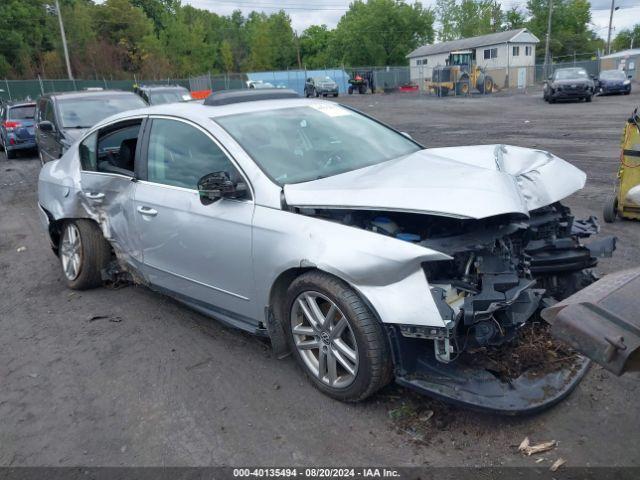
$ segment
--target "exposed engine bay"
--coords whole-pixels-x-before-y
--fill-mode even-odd
[[[610,256],[615,248],[615,237],[607,237],[582,243],[600,230],[595,217],[577,221],[568,208],[557,202],[531,212],[530,217],[518,214],[508,214],[482,219],[460,219],[436,215],[358,210],[314,209],[300,209],[299,213],[338,222],[418,244],[448,254],[452,260],[423,263],[423,269],[431,289],[431,293],[447,328],[400,326],[403,337],[434,340],[434,357],[442,363],[454,362],[463,351],[484,346],[498,346],[513,339],[529,319],[536,317],[540,309],[558,302],[597,280],[592,268],[596,266],[599,257]]]

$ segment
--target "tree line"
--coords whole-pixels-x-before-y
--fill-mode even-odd
[[[437,0],[433,8],[397,0],[354,0],[333,30],[324,25],[314,25],[301,32],[294,31],[289,15],[283,10],[270,14],[254,11],[245,16],[238,10],[227,16],[196,8],[176,0],[108,0],[98,3],[93,0],[59,0],[64,20],[73,73],[78,78],[131,78],[133,74],[146,78],[184,77],[210,71],[214,73],[288,69],[300,67],[310,69],[341,66],[384,65],[406,65],[406,54],[420,45],[523,27],[527,27],[543,41],[547,29],[548,0],[528,0],[524,8],[513,7],[505,12],[497,0]],[[0,8],[0,78],[64,77],[66,73],[57,18],[52,0],[2,0]],[[590,27],[591,19],[588,0],[554,0],[551,51],[555,57],[593,52],[603,48],[603,42]],[[616,37],[614,46],[621,48],[634,41],[633,32],[639,33],[640,24],[632,31],[623,31]]]

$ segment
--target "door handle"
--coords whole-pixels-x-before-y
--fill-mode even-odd
[[[105,195],[104,193],[100,192],[87,192],[86,194],[85,192],[85,197],[91,200],[100,200],[104,199]]]
[[[150,216],[156,216],[158,212],[156,210],[149,207],[143,206],[139,206],[138,205],[137,210],[140,214]]]

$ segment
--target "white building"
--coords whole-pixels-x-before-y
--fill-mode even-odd
[[[533,84],[535,76],[534,68],[535,64],[535,48],[540,40],[525,28],[513,30],[422,46],[407,55],[410,63],[411,80],[423,88],[425,80],[431,79],[433,67],[446,65],[451,52],[462,51],[471,51],[473,58],[477,65],[485,69],[493,78],[497,86],[501,87],[512,86],[522,87]]]

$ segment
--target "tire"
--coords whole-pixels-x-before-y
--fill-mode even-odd
[[[5,152],[7,160],[14,159],[16,158],[16,151],[12,150],[10,150],[5,147]]]
[[[62,228],[59,247],[59,255],[64,278],[68,287],[75,290],[84,290],[102,286],[103,282],[101,273],[103,269],[107,267],[111,257],[111,250],[100,229],[95,222],[83,218],[65,222]],[[78,253],[78,261],[75,269],[68,268],[69,258],[73,253]],[[80,239],[76,243],[71,232]]]
[[[470,86],[469,79],[465,78],[461,80],[456,84],[455,89],[456,95],[465,96],[469,94],[470,90]]]
[[[339,96],[339,94],[338,93],[334,93],[333,96],[335,98]]]
[[[390,350],[382,325],[356,292],[345,282],[322,272],[314,271],[303,274],[294,280],[288,289],[286,298],[284,326],[294,357],[316,388],[330,397],[347,402],[358,402],[368,397],[391,381],[393,372]],[[334,318],[327,321],[330,325],[319,328],[313,327],[300,302],[307,306],[307,312],[311,312],[311,301],[315,303],[318,312],[324,317],[332,306],[336,308]],[[326,368],[320,373],[320,355],[324,355]],[[356,359],[353,363],[344,352],[345,346]],[[330,332],[335,332],[337,326],[340,331],[339,337],[332,339]],[[352,367],[351,372],[345,368],[343,361]],[[308,348],[299,348],[302,343]],[[336,369],[331,374],[333,363]]]
[[[556,99],[552,97],[549,97],[549,100],[548,100],[550,104],[552,104],[556,103]]]
[[[608,198],[603,209],[603,217],[606,223],[612,223],[616,221],[617,215],[617,207],[618,205],[617,196],[613,195]]]
[[[313,91],[315,96],[317,99],[320,95],[316,89],[315,90],[315,87]]]
[[[437,96],[441,97],[445,97],[448,96],[449,90],[447,87],[438,87],[436,91],[437,91]]]
[[[309,98],[310,95],[309,94],[307,89],[304,90],[305,96],[305,98]]]
[[[348,94],[351,95],[352,95],[354,90],[353,88],[354,87],[350,85],[348,88]]]
[[[367,92],[367,87],[363,85],[362,84],[359,88],[359,94],[366,94]]]

